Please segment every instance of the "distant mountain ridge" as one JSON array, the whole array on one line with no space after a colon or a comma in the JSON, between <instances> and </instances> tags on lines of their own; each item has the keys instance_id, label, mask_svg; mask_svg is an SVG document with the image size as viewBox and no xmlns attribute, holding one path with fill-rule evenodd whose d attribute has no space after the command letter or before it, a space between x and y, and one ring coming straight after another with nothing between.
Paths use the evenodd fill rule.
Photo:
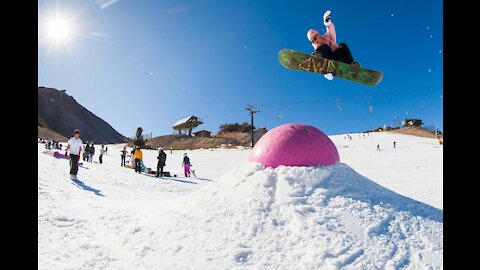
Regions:
<instances>
[{"instance_id":1,"label":"distant mountain ridge","mask_svg":"<svg viewBox=\"0 0 480 270\"><path fill-rule=\"evenodd\" d=\"M126 138L105 121L97 116L81 105L71 96L67 95L64 90L59 90L52 88L38 87L38 123L39 137L43 130L48 129L57 133L66 138L70 138L73 134L73 130L78 128L81 132L81 137L83 141L91 141L102 144L111 143L117 143L124 142Z\"/></svg>"}]
</instances>

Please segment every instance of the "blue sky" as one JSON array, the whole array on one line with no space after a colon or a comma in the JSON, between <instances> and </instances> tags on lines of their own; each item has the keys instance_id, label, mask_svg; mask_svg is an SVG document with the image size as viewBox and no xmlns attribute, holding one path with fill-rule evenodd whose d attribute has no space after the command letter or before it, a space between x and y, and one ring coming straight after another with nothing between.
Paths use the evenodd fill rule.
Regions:
<instances>
[{"instance_id":1,"label":"blue sky","mask_svg":"<svg viewBox=\"0 0 480 270\"><path fill-rule=\"evenodd\" d=\"M234 1L206 0L200 1L64 0L60 1L38 1L39 28L38 65L38 85L65 90L83 106L106 121L124 136L133 136L138 126L154 136L171 134L173 122L190 115L196 115L206 122L196 130L206 129L216 133L222 123L249 122L250 118L245 108L248 103L262 110L255 116L255 126L270 129L285 123L304 123L312 125L329 134L354 132L393 124L394 118L421 118L426 125L443 129L443 2L433 0L411 1L387 1L381 0L359 1L265 1L243 0ZM383 81L374 88L339 79L328 81L321 75L286 69L278 62L278 51L285 48L311 53L313 49L305 34L311 27L325 33L322 16L327 9L332 11L332 17L337 33L337 41L347 43L355 59L364 67L382 71L384 75ZM49 36L44 26L56 14L69 19L69 39L57 42Z\"/></svg>"}]
</instances>

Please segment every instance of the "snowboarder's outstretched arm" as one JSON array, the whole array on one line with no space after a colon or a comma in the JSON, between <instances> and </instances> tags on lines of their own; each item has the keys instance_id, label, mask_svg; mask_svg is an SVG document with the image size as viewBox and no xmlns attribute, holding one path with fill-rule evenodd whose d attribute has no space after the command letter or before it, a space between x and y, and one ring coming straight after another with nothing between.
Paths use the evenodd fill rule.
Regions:
<instances>
[{"instance_id":1,"label":"snowboarder's outstretched arm","mask_svg":"<svg viewBox=\"0 0 480 270\"><path fill-rule=\"evenodd\" d=\"M332 21L331 20L331 11L328 10L324 13L323 17L324 21L324 25L326 26L327 31L326 35L329 35L331 40L334 43L332 44L336 44L336 33L334 25Z\"/></svg>"}]
</instances>

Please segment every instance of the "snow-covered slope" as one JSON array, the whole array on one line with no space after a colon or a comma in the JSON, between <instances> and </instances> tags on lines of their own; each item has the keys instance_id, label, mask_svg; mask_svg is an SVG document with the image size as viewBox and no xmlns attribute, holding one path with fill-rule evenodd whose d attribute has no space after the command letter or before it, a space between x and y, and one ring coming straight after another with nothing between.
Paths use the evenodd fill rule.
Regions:
<instances>
[{"instance_id":1,"label":"snow-covered slope","mask_svg":"<svg viewBox=\"0 0 480 270\"><path fill-rule=\"evenodd\" d=\"M341 164L325 167L279 167L275 169L265 168L258 164L246 162L250 150L203 150L187 151L196 170L198 178L175 177L167 180L136 174L133 170L120 167L119 146L109 145L109 154L104 157L104 164L86 163L79 169L79 179L85 183L83 189L70 183L68 177L68 161L41 154L44 146L39 144L38 211L38 258L39 269L404 269L430 269L443 268L443 229L442 186L443 152L432 139L393 134L371 134L365 138L352 134L353 140L344 139L343 135L330 136L339 149ZM180 175L182 152L168 153L166 170ZM145 150L144 154L146 166L155 166L156 152ZM397 140L397 148L387 147ZM381 144L381 151L376 151L377 142Z\"/></svg>"}]
</instances>

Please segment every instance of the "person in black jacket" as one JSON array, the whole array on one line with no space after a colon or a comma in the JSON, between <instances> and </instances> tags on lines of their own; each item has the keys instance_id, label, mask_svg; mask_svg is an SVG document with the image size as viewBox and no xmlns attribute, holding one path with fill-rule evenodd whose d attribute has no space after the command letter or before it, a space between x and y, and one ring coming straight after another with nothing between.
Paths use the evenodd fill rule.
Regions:
<instances>
[{"instance_id":1,"label":"person in black jacket","mask_svg":"<svg viewBox=\"0 0 480 270\"><path fill-rule=\"evenodd\" d=\"M123 150L119 151L121 152L121 166L125 166L126 162L125 163L127 153L126 146L124 146Z\"/></svg>"},{"instance_id":2,"label":"person in black jacket","mask_svg":"<svg viewBox=\"0 0 480 270\"><path fill-rule=\"evenodd\" d=\"M84 161L89 162L90 152L90 147L89 142L86 142L86 145L84 151Z\"/></svg>"},{"instance_id":3,"label":"person in black jacket","mask_svg":"<svg viewBox=\"0 0 480 270\"><path fill-rule=\"evenodd\" d=\"M163 167L165 166L166 158L166 154L163 150L163 148L159 148L159 153L157 158L158 160L157 166L157 170L156 177L163 177Z\"/></svg>"},{"instance_id":4,"label":"person in black jacket","mask_svg":"<svg viewBox=\"0 0 480 270\"><path fill-rule=\"evenodd\" d=\"M89 162L93 162L93 158L95 153L95 148L93 142L91 142L90 151Z\"/></svg>"}]
</instances>

